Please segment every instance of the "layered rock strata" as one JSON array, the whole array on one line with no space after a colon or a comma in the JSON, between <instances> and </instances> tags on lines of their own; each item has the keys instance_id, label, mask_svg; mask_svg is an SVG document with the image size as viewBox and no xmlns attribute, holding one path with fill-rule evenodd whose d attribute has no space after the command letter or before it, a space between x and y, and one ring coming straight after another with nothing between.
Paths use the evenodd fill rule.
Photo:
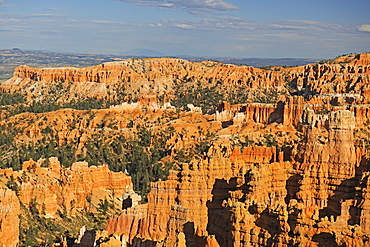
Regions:
<instances>
[{"instance_id":1,"label":"layered rock strata","mask_svg":"<svg viewBox=\"0 0 370 247\"><path fill-rule=\"evenodd\" d=\"M0 189L0 246L9 247L13 247L18 246L19 240L18 236L19 234L19 216L21 212L20 208L20 204L15 192L9 189Z\"/></svg>"},{"instance_id":2,"label":"layered rock strata","mask_svg":"<svg viewBox=\"0 0 370 247\"><path fill-rule=\"evenodd\" d=\"M177 170L171 170L167 181L152 182L147 204L138 204L141 198L133 193L131 179L123 173L111 173L106 166L89 168L86 162L74 163L71 168L62 168L57 160L49 158L47 167L42 167L43 161L28 161L23 166L23 171L0 170L2 186L12 188L16 193L3 189L1 201L13 206L1 216L1 229L15 229L17 210L20 202L30 208L34 207L45 216L53 218L58 210L64 210L69 215L107 198L122 204L122 213L109 219L102 244L112 243L127 246L305 246L369 246L370 225L369 208L370 139L369 130L369 54L358 54L332 63L309 65L293 68L279 68L269 71L243 66L226 65L213 62L193 63L178 59L127 60L122 62L108 63L88 68L35 69L24 66L17 68L14 77L1 85L1 91L18 92L24 90L29 98L62 89L55 102L68 102L80 97L112 98L121 93L136 92L139 97L139 103L118 105L108 109L87 112L67 109L39 115L25 113L9 118L10 123L22 130L16 137L19 142L32 143L42 139L45 125L41 119L61 123L52 127L58 137L58 146L77 142L80 150L96 130L104 130L107 135L132 135L129 123L134 126L139 123L158 134L169 125L175 131L165 145L169 154L164 159L171 161L176 160ZM293 87L297 96L281 96L272 104L247 102L233 105L223 102L218 105L213 115L204 115L189 103L190 112L181 113L168 105L161 107L156 97L171 96L175 84L195 83L236 89L247 86L252 90ZM180 150L189 150L195 147L202 151L189 160L183 161L176 156ZM17 245L17 238L7 231L0 231L6 244ZM78 114L81 121L66 124ZM207 148L198 148L203 143ZM29 126L23 122L29 120Z\"/></svg>"},{"instance_id":3,"label":"layered rock strata","mask_svg":"<svg viewBox=\"0 0 370 247\"><path fill-rule=\"evenodd\" d=\"M172 171L168 181L153 183L146 208L138 207L140 214L134 215L135 207L108 222L107 230L121 239L129 246L135 246L140 242L141 246L175 246L184 243L188 246L354 246L365 246L369 245L368 230L368 173L364 167L365 154L362 148L355 145L353 133L356 123L356 119L351 111L345 110L333 111L325 115L316 114L313 110L305 109L299 122L305 137L293 149L289 161L283 161L284 153L279 151L274 147L260 147L256 146L240 148L229 146L214 146L208 152L207 159L184 164L179 171ZM120 225L135 225L140 227L118 231Z\"/></svg>"},{"instance_id":4,"label":"layered rock strata","mask_svg":"<svg viewBox=\"0 0 370 247\"><path fill-rule=\"evenodd\" d=\"M22 171L14 171L11 169L0 169L0 181L12 189L0 189L0 246L17 246L19 239L19 218L21 211L20 204L25 209L34 210L40 217L52 219L60 217L59 214L63 213L65 217L73 217L79 211L86 211L95 212L97 207L102 201L107 200L113 203L115 208L122 209L125 195L135 199L133 203L137 205L137 196L133 190L131 178L123 173L115 173L110 171L107 166L91 167L85 162L79 162L75 163L69 168L61 167L59 161L55 158L49 158L47 167L40 167L45 164L45 160L40 160L36 162L32 160L24 163Z\"/></svg>"},{"instance_id":5,"label":"layered rock strata","mask_svg":"<svg viewBox=\"0 0 370 247\"><path fill-rule=\"evenodd\" d=\"M223 87L225 91L235 90L239 88L260 89L279 88L287 85L306 94L318 94L332 97L338 94L345 94L344 98L353 98L364 103L370 102L369 94L370 70L368 62L370 54L366 53L354 56L344 63L312 64L304 66L288 68L280 68L276 70L264 70L252 67L231 65L208 61L197 63L179 59L162 58L158 59L132 60L127 60L120 62L112 62L86 68L55 68L37 69L26 66L21 66L15 69L14 77L2 84L0 88L2 91L19 92L27 92L30 100L34 97L40 101L45 100L50 95L54 96L53 100L61 103L87 97L102 98L114 100L122 93L140 98L142 94L155 93L167 98L173 93L174 85L201 83L205 87ZM42 100L38 95L43 95Z\"/></svg>"}]
</instances>

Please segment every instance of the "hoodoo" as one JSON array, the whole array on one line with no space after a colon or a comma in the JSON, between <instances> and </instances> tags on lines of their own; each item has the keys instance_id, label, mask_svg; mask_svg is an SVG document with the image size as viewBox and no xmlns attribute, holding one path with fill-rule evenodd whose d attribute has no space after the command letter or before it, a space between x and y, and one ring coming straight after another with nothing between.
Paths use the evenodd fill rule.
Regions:
<instances>
[{"instance_id":1,"label":"hoodoo","mask_svg":"<svg viewBox=\"0 0 370 247\"><path fill-rule=\"evenodd\" d=\"M32 221L41 229L52 229L60 235L55 237L50 230L31 244L49 243L82 246L85 241L94 242L96 246L188 247L267 246L281 247L306 246L370 246L370 240L370 97L370 74L369 53L336 58L328 62L288 68L276 67L269 70L225 64L209 61L197 63L179 59L139 59L103 64L87 68L62 68L36 69L25 66L16 68L13 78L1 84L0 89L3 94L23 97L23 103L3 106L0 111L0 148L1 154L0 185L0 245L15 246L31 242L30 233L38 231ZM35 107L40 105L54 106L49 110ZM92 101L101 103L97 109L92 108Z\"/></svg>"}]
</instances>

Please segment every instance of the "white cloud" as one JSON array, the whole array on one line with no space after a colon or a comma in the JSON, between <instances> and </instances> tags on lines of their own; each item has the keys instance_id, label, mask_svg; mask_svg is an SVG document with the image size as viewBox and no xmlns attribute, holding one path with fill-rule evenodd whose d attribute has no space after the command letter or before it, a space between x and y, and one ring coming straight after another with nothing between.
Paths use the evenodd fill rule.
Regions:
<instances>
[{"instance_id":1,"label":"white cloud","mask_svg":"<svg viewBox=\"0 0 370 247\"><path fill-rule=\"evenodd\" d=\"M298 39L307 38L305 37L304 36L292 33L277 33L275 34L264 34L261 36L266 37L274 37L284 39Z\"/></svg>"},{"instance_id":2,"label":"white cloud","mask_svg":"<svg viewBox=\"0 0 370 247\"><path fill-rule=\"evenodd\" d=\"M39 18L45 18L50 19L52 20L58 18L58 19L67 17L70 15L62 14L12 14L0 13L0 19L19 20L25 20Z\"/></svg>"},{"instance_id":3,"label":"white cloud","mask_svg":"<svg viewBox=\"0 0 370 247\"><path fill-rule=\"evenodd\" d=\"M162 27L164 26L160 23L153 23L148 25L150 26L148 27Z\"/></svg>"},{"instance_id":4,"label":"white cloud","mask_svg":"<svg viewBox=\"0 0 370 247\"><path fill-rule=\"evenodd\" d=\"M159 24L163 27L170 27L183 29L204 30L210 31L221 30L228 30L241 29L250 30L255 29L255 25L251 22L245 18L229 17L221 17L212 19L190 20L176 20L172 19L168 20L164 20Z\"/></svg>"},{"instance_id":5,"label":"white cloud","mask_svg":"<svg viewBox=\"0 0 370 247\"><path fill-rule=\"evenodd\" d=\"M175 23L174 26L175 27L182 29L193 29L194 27L190 25L186 24Z\"/></svg>"},{"instance_id":6,"label":"white cloud","mask_svg":"<svg viewBox=\"0 0 370 247\"><path fill-rule=\"evenodd\" d=\"M63 25L67 19L68 19L69 15L61 14L12 14L0 13L0 26L6 26L8 30L19 31L23 31L27 30L36 32L41 31L43 27L49 30L51 26L56 23ZM61 26L58 26L54 29L57 29Z\"/></svg>"},{"instance_id":7,"label":"white cloud","mask_svg":"<svg viewBox=\"0 0 370 247\"><path fill-rule=\"evenodd\" d=\"M182 10L192 14L198 14L201 12L227 11L232 10L237 10L238 7L226 1L222 0L114 0L124 2L131 4L145 6L150 6L169 9L178 10Z\"/></svg>"},{"instance_id":8,"label":"white cloud","mask_svg":"<svg viewBox=\"0 0 370 247\"><path fill-rule=\"evenodd\" d=\"M4 0L0 0L0 4L3 4L5 1Z\"/></svg>"},{"instance_id":9,"label":"white cloud","mask_svg":"<svg viewBox=\"0 0 370 247\"><path fill-rule=\"evenodd\" d=\"M366 32L370 32L370 25L369 24L366 24L359 26L356 28L360 31Z\"/></svg>"},{"instance_id":10,"label":"white cloud","mask_svg":"<svg viewBox=\"0 0 370 247\"><path fill-rule=\"evenodd\" d=\"M67 9L55 8L38 8L42 10L53 11L64 11Z\"/></svg>"},{"instance_id":11,"label":"white cloud","mask_svg":"<svg viewBox=\"0 0 370 247\"><path fill-rule=\"evenodd\" d=\"M274 28L283 29L298 29L309 30L313 29L312 27L304 26L299 26L287 25L275 24L270 25Z\"/></svg>"},{"instance_id":12,"label":"white cloud","mask_svg":"<svg viewBox=\"0 0 370 247\"><path fill-rule=\"evenodd\" d=\"M334 23L326 22L322 22L306 20L286 20L288 21L283 21L278 23L272 24L271 23L271 28L283 29L290 30L303 30L320 31L335 30L346 29L342 25Z\"/></svg>"},{"instance_id":13,"label":"white cloud","mask_svg":"<svg viewBox=\"0 0 370 247\"><path fill-rule=\"evenodd\" d=\"M95 23L102 24L115 24L118 22L103 20L94 20L91 22Z\"/></svg>"},{"instance_id":14,"label":"white cloud","mask_svg":"<svg viewBox=\"0 0 370 247\"><path fill-rule=\"evenodd\" d=\"M192 20L179 20L173 19L165 20L161 20L161 22L155 25L168 28L190 29L194 30L215 31L221 30L225 31L238 30L248 31L252 30L264 33L264 30L269 30L274 32L295 33L311 33L322 34L322 32L340 32L338 33L353 31L354 27L346 27L335 23L319 22L304 20L293 20L283 21L276 23L256 23L245 18L233 17L220 17L216 18L208 18Z\"/></svg>"}]
</instances>

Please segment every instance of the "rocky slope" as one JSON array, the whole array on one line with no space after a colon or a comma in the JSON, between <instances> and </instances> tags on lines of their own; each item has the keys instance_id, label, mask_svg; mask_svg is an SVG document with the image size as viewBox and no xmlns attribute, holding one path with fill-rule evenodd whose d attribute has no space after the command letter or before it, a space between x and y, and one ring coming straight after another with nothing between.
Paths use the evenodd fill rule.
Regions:
<instances>
[{"instance_id":1,"label":"rocky slope","mask_svg":"<svg viewBox=\"0 0 370 247\"><path fill-rule=\"evenodd\" d=\"M303 139L289 148L256 146L244 147L242 151L228 142L218 145L214 142L205 159L190 162L181 166L178 172L173 171L167 181L152 183L146 207L128 209L119 216L112 218L107 225L107 231L122 239L130 246L176 246L180 233L184 233L187 246L207 246L211 240L220 246L365 246L369 244L366 208L368 203L366 194L368 189L368 150L355 144L353 132L355 125L355 118L352 112L345 110L334 111L326 115L319 115L308 109L302 115ZM127 228L133 225L141 227Z\"/></svg>"},{"instance_id":2,"label":"rocky slope","mask_svg":"<svg viewBox=\"0 0 370 247\"><path fill-rule=\"evenodd\" d=\"M56 111L15 113L9 105L2 109L0 145L3 166L16 168L17 162L22 161L22 168L0 170L2 184L1 203L8 205L0 216L4 245L14 246L28 236L23 231L31 232L30 221L41 219L37 227L65 224L66 228L77 229L85 225L74 245L81 246L90 241L102 246L329 246L370 246L369 195L370 124L369 87L370 69L369 54L358 54L339 58L324 64L315 64L298 67L267 70L209 62L194 63L178 59L127 60L88 68L34 69L23 66L16 69L14 77L0 86L2 92L27 94L26 106L38 101L64 103L89 97L109 102L137 99L137 103L124 102L106 109L92 109L88 110L62 109ZM202 89L208 87L229 96L246 93L249 97L240 97L235 104L220 102L203 113L196 103L210 98L209 92ZM194 102L176 108L165 102L190 95ZM93 231L93 222L102 220L105 231ZM140 199L132 190L140 192L145 203L139 204ZM127 171L133 179L123 173L110 172L108 168L117 171ZM72 244L58 235L60 244ZM18 224L22 231L9 234ZM88 210L94 212L95 218L85 216ZM94 165L108 164L106 166L89 166L83 159ZM23 161L30 157L38 161ZM50 158L51 153L61 159ZM57 233L66 236L62 229ZM167 176L165 171L172 167Z\"/></svg>"},{"instance_id":3,"label":"rocky slope","mask_svg":"<svg viewBox=\"0 0 370 247\"><path fill-rule=\"evenodd\" d=\"M101 225L109 215L122 209L124 197L129 195L137 201L137 195L134 193L130 177L122 173L110 172L107 166L91 167L85 162L74 163L70 168L61 167L60 163L57 158L36 161L31 160L23 164L22 170L16 171L9 169L0 170L1 198L1 205L0 242L1 246L9 246L45 244L52 239L60 242L64 238L58 238L67 232L73 233L85 224L92 228L90 217L99 217ZM19 242L19 229L23 232L21 242ZM38 228L44 228L42 233L38 233ZM57 225L64 226L61 229ZM7 187L11 189L3 189Z\"/></svg>"},{"instance_id":4,"label":"rocky slope","mask_svg":"<svg viewBox=\"0 0 370 247\"><path fill-rule=\"evenodd\" d=\"M5 91L26 93L29 100L44 101L49 101L61 103L90 97L115 101L119 101L136 99L143 94L153 92L166 99L170 99L177 85L184 85L188 88L199 84L203 87L215 88L225 94L231 94L234 90L247 88L251 90L275 88L281 90L282 87L291 87L306 94L354 94L363 96L367 104L368 98L370 69L368 62L370 53L349 56L346 60L326 64L312 64L304 66L288 68L274 68L274 70L264 70L246 66L231 65L208 61L197 63L179 59L172 59L166 58L141 60L137 59L106 63L96 66L85 68L59 68L37 69L26 66L17 67L12 78L1 85L1 90Z\"/></svg>"}]
</instances>

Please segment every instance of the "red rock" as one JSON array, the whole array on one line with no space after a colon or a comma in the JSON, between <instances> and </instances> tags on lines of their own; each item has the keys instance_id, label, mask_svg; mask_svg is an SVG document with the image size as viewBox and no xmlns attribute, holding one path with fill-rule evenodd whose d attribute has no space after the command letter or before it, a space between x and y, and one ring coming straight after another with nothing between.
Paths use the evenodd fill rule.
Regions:
<instances>
[{"instance_id":1,"label":"red rock","mask_svg":"<svg viewBox=\"0 0 370 247\"><path fill-rule=\"evenodd\" d=\"M18 237L19 233L19 216L21 212L19 201L14 191L7 189L0 189L0 246L14 247L18 245L19 241Z\"/></svg>"},{"instance_id":2,"label":"red rock","mask_svg":"<svg viewBox=\"0 0 370 247\"><path fill-rule=\"evenodd\" d=\"M66 93L59 98L57 102L68 102L79 97L94 97L99 98L108 97L115 98L119 89L123 84L131 90L132 97L153 94L162 95L167 99L171 98L173 94L172 87L174 82L179 83L185 81L192 82L197 81L212 87L221 84L233 90L241 86L253 89L283 87L288 82L299 90L314 91L319 94L357 94L367 99L367 92L370 79L370 71L368 61L369 53L355 55L348 58L349 63L341 64L335 62L326 64L312 64L304 66L288 68L280 68L280 71L263 70L245 66L240 66L209 62L195 63L184 60L167 58L136 60L128 60L120 62L112 62L86 68L60 68L36 69L25 66L17 67L14 73L14 77L1 85L1 90L14 92L22 90L36 96L39 94L46 95L54 84L60 83L75 94ZM150 100L147 96L145 101Z\"/></svg>"},{"instance_id":3,"label":"red rock","mask_svg":"<svg viewBox=\"0 0 370 247\"><path fill-rule=\"evenodd\" d=\"M113 234L112 243L119 238L123 245L168 246L311 246L368 246L370 233L369 170L370 153L366 148L369 106L364 104L369 100L369 53L339 58L327 64L316 64L270 71L243 66L225 65L212 62L194 63L178 59L163 59L129 60L122 62L108 63L88 68L38 69L18 67L13 78L0 86L3 91L26 90L30 95L43 93L42 85L49 91L51 85L71 83L70 88L79 96L103 97L116 94L123 84L141 96L138 104L124 104L108 109L95 111L94 119L88 123L85 117L86 111L63 110L42 115L55 119L61 118L63 123L53 126L59 137L60 144L77 142L80 151L103 117L120 129L126 127L128 119L135 119L134 125L139 123L146 124L141 118L146 113L156 120L166 114L174 114L174 110L167 112L154 106L160 96L172 97L172 85L186 81L190 84L196 81L211 86L222 85L235 91L239 84L254 90L265 88L281 88L287 84L300 90L303 96L281 97L273 104L247 103L232 105L225 102L218 105L216 114L207 116L193 112L184 113L170 123L176 132L168 142L172 154L165 158L170 161L180 149L192 148L206 139L202 136L207 131L216 137L207 139L208 150L188 162L178 162L178 170L170 172L168 180L152 183L147 204L124 209L120 215L111 218L106 227L107 235ZM132 193L131 178L121 173L111 173L106 166L89 168L86 162L74 163L71 168L62 168L57 160L52 159L48 168L40 167L40 162L28 161L22 167L29 175L38 178L19 182L19 201L29 206L36 201L50 218L63 205L71 215L76 209L89 206L86 199L92 195L96 200L104 198L105 193L119 195ZM17 139L31 142L42 137L41 124L35 122L26 127L24 133L19 133ZM85 119L72 129L64 123L75 113L80 114ZM25 114L11 118L12 122L22 124L21 118L34 119L35 115ZM20 177L21 173L9 170L0 172L4 176ZM66 94L60 98L60 102L72 100L72 96ZM267 143L266 136L274 137L275 142ZM162 126L154 126L153 131L160 132ZM28 89L37 86L38 90L32 93Z\"/></svg>"}]
</instances>

